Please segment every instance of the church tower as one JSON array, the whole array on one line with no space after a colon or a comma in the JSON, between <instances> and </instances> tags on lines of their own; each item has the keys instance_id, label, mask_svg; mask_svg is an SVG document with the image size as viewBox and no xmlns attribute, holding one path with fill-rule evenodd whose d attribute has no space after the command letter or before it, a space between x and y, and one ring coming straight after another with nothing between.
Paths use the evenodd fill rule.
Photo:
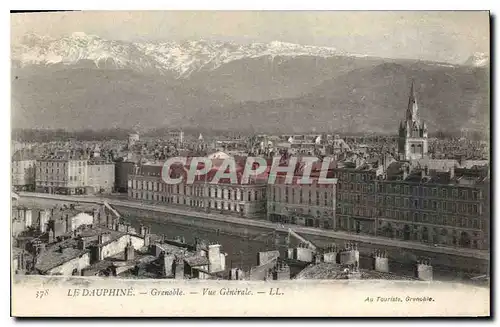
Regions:
<instances>
[{"instance_id":1,"label":"church tower","mask_svg":"<svg viewBox=\"0 0 500 327\"><path fill-rule=\"evenodd\" d=\"M400 123L399 130L399 136L398 149L400 160L413 160L426 157L428 152L428 142L427 127L425 123L420 121L418 114L418 105L413 82L412 80L409 99L405 120Z\"/></svg>"}]
</instances>

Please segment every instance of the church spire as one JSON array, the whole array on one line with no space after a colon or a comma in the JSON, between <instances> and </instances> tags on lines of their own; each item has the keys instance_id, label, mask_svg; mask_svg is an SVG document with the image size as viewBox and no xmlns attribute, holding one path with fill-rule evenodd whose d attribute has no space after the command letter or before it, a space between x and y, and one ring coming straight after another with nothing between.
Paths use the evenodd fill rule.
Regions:
<instances>
[{"instance_id":1,"label":"church spire","mask_svg":"<svg viewBox=\"0 0 500 327\"><path fill-rule=\"evenodd\" d=\"M414 86L414 80L412 79L408 106L406 116L406 120L409 121L418 121L418 108L416 96Z\"/></svg>"}]
</instances>

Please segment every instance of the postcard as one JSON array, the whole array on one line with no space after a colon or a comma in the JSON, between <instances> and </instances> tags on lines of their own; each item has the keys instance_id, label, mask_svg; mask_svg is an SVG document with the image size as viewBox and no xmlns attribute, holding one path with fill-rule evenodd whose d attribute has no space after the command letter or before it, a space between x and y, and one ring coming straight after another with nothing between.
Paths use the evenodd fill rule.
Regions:
<instances>
[{"instance_id":1,"label":"postcard","mask_svg":"<svg viewBox=\"0 0 500 327\"><path fill-rule=\"evenodd\" d=\"M11 316L22 317L483 317L490 316L490 15L485 11L84 11L11 14Z\"/></svg>"}]
</instances>

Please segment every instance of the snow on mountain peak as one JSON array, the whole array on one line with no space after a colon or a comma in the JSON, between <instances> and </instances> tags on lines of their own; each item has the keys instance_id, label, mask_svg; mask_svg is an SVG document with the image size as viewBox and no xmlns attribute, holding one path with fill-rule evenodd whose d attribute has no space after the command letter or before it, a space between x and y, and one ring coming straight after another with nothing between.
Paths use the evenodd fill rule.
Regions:
<instances>
[{"instance_id":1,"label":"snow on mountain peak","mask_svg":"<svg viewBox=\"0 0 500 327\"><path fill-rule=\"evenodd\" d=\"M97 36L89 35L88 35L84 32L73 32L71 35L71 37L76 38L84 38L95 37Z\"/></svg>"},{"instance_id":2,"label":"snow on mountain peak","mask_svg":"<svg viewBox=\"0 0 500 327\"><path fill-rule=\"evenodd\" d=\"M489 63L489 55L485 53L479 52L474 52L468 59L465 63L465 65L469 66L480 67L487 66Z\"/></svg>"},{"instance_id":3,"label":"snow on mountain peak","mask_svg":"<svg viewBox=\"0 0 500 327\"><path fill-rule=\"evenodd\" d=\"M181 77L186 77L196 71L203 69L215 69L228 62L248 58L269 57L273 59L277 56L293 57L298 56L310 56L331 57L341 54L333 48L302 45L278 41L267 43L238 44L230 42L203 40L179 42L170 41L164 42L130 42L106 40L94 35L89 35L83 32L74 32L68 36L57 38L44 37L35 35L25 37L19 45L12 48L12 59L23 65L36 64L43 64L47 65L59 63L68 65L75 64L81 60L92 60L98 67L101 62L111 62L118 68L129 68L140 70L151 68L164 72L172 72Z\"/></svg>"}]
</instances>

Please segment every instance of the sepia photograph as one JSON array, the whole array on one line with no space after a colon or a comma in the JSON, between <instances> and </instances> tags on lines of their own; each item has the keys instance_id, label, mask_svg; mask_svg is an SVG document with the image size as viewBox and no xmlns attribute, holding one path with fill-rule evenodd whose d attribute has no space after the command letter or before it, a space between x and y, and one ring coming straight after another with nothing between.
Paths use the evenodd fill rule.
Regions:
<instances>
[{"instance_id":1,"label":"sepia photograph","mask_svg":"<svg viewBox=\"0 0 500 327\"><path fill-rule=\"evenodd\" d=\"M490 317L491 194L490 174L490 12L484 11L78 11L10 13L11 217L10 221L12 317L94 316L137 317L259 316L292 317L452 316Z\"/></svg>"}]
</instances>

